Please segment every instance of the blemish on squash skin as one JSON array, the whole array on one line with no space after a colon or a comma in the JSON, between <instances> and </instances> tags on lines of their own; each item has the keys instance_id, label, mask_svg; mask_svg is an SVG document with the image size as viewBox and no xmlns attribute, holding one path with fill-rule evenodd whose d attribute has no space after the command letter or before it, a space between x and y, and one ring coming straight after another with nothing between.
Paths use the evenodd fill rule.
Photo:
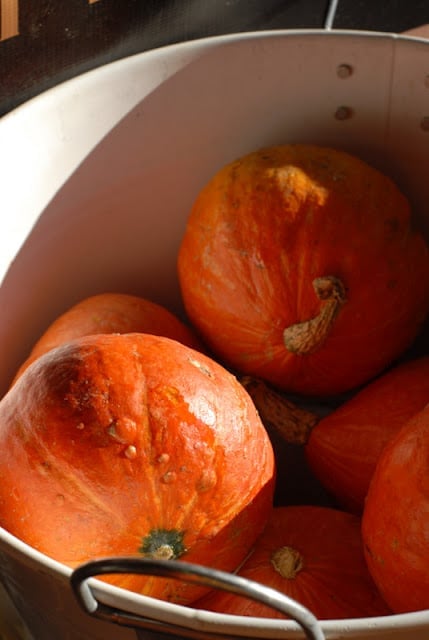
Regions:
<instances>
[{"instance_id":1,"label":"blemish on squash skin","mask_svg":"<svg viewBox=\"0 0 429 640\"><path fill-rule=\"evenodd\" d=\"M215 471L212 469L204 469L196 485L196 489L199 493L203 493L213 489L217 482L217 477Z\"/></svg>"},{"instance_id":2,"label":"blemish on squash skin","mask_svg":"<svg viewBox=\"0 0 429 640\"><path fill-rule=\"evenodd\" d=\"M170 459L170 457L168 453L163 453L159 455L157 459L157 462L161 464L163 463L167 463Z\"/></svg>"},{"instance_id":3,"label":"blemish on squash skin","mask_svg":"<svg viewBox=\"0 0 429 640\"><path fill-rule=\"evenodd\" d=\"M174 483L177 479L177 476L176 472L172 471L167 471L162 477L161 479L162 483L166 484L170 484Z\"/></svg>"},{"instance_id":4,"label":"blemish on squash skin","mask_svg":"<svg viewBox=\"0 0 429 640\"><path fill-rule=\"evenodd\" d=\"M396 551L397 550L399 546L399 542L398 539L394 538L392 541L391 545L392 549Z\"/></svg>"},{"instance_id":5,"label":"blemish on squash skin","mask_svg":"<svg viewBox=\"0 0 429 640\"><path fill-rule=\"evenodd\" d=\"M134 460L137 456L137 450L135 446L134 445L130 445L125 449L124 453L125 457L129 459L130 460Z\"/></svg>"},{"instance_id":6,"label":"blemish on squash skin","mask_svg":"<svg viewBox=\"0 0 429 640\"><path fill-rule=\"evenodd\" d=\"M52 466L50 462L48 461L43 461L40 466L40 473L43 475L48 475L50 472Z\"/></svg>"},{"instance_id":7,"label":"blemish on squash skin","mask_svg":"<svg viewBox=\"0 0 429 640\"><path fill-rule=\"evenodd\" d=\"M110 424L107 430L110 437L116 441L121 444L128 444L135 436L137 427L135 421L131 419L126 417L122 417L115 421Z\"/></svg>"},{"instance_id":8,"label":"blemish on squash skin","mask_svg":"<svg viewBox=\"0 0 429 640\"><path fill-rule=\"evenodd\" d=\"M167 396L170 401L174 403L178 403L181 401L181 397L179 393L178 389L170 386L165 386L163 390L163 391L166 397Z\"/></svg>"},{"instance_id":9,"label":"blemish on squash skin","mask_svg":"<svg viewBox=\"0 0 429 640\"><path fill-rule=\"evenodd\" d=\"M210 369L205 365L196 359L191 358L190 357L189 362L198 369L209 378L213 378L214 376Z\"/></svg>"},{"instance_id":10,"label":"blemish on squash skin","mask_svg":"<svg viewBox=\"0 0 429 640\"><path fill-rule=\"evenodd\" d=\"M117 442L123 444L127 443L126 442L123 438L120 437L116 430L116 426L117 425L113 424L108 427L107 431L110 437Z\"/></svg>"}]
</instances>

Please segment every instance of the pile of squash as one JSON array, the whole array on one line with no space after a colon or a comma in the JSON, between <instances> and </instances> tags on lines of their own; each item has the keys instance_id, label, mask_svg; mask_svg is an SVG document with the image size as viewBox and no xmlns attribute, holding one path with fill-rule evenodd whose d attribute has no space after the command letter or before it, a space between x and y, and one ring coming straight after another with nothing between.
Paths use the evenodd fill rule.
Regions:
<instances>
[{"instance_id":1,"label":"pile of squash","mask_svg":"<svg viewBox=\"0 0 429 640\"><path fill-rule=\"evenodd\" d=\"M233 572L279 589L311 609L321 619L364 617L429 609L429 358L413 351L429 315L429 249L412 216L409 201L390 178L348 152L306 144L289 144L256 150L222 167L197 195L179 248L177 270L187 322L153 301L125 293L102 293L76 303L49 326L18 371L0 405L0 525L35 548L72 567L97 557L139 554L144 557L178 558ZM179 603L221 612L273 617L276 613L248 599L165 578L119 575L103 578L127 589ZM311 474L328 498L326 502L301 501L296 479ZM303 476L289 473L296 459Z\"/></svg>"}]
</instances>

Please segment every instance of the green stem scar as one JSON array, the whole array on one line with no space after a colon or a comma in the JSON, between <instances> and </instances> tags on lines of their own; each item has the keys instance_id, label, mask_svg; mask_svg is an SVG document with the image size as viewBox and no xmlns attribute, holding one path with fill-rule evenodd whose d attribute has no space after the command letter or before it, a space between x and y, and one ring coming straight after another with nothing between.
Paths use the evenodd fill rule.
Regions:
<instances>
[{"instance_id":1,"label":"green stem scar","mask_svg":"<svg viewBox=\"0 0 429 640\"><path fill-rule=\"evenodd\" d=\"M176 530L158 529L152 529L149 534L142 539L142 544L138 551L146 557L164 560L177 559L187 551L183 539L184 533Z\"/></svg>"}]
</instances>

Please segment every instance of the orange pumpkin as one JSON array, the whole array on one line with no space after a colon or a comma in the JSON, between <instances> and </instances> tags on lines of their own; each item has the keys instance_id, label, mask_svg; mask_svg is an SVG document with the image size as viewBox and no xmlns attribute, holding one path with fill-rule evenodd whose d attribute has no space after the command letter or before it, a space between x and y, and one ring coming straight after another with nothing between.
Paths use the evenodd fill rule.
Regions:
<instances>
[{"instance_id":1,"label":"orange pumpkin","mask_svg":"<svg viewBox=\"0 0 429 640\"><path fill-rule=\"evenodd\" d=\"M304 461L313 475L340 506L361 516L363 510L368 489L380 455L385 446L413 415L417 414L429 402L429 357L421 357L399 364L365 386L361 390L325 415L327 407L319 406L318 410L299 406L261 380L245 377L240 380L251 397L272 440L277 436L281 444L303 446ZM285 452L275 447L279 467Z\"/></svg>"},{"instance_id":2,"label":"orange pumpkin","mask_svg":"<svg viewBox=\"0 0 429 640\"><path fill-rule=\"evenodd\" d=\"M409 203L391 179L354 156L334 149L302 144L289 144L258 150L229 163L218 171L200 192L190 213L178 257L178 272L184 302L190 320L199 330L218 358L241 373L259 377L285 390L313 395L329 395L355 388L379 373L407 347L416 335L429 309L429 252L422 236L411 221Z\"/></svg>"},{"instance_id":3,"label":"orange pumpkin","mask_svg":"<svg viewBox=\"0 0 429 640\"><path fill-rule=\"evenodd\" d=\"M429 609L429 576L428 567L429 545L429 405L411 418L383 449L369 488L362 520L362 533L369 570L382 595L394 612L401 613Z\"/></svg>"},{"instance_id":4,"label":"orange pumpkin","mask_svg":"<svg viewBox=\"0 0 429 640\"><path fill-rule=\"evenodd\" d=\"M326 507L299 506L275 507L265 530L258 539L251 553L238 571L238 575L269 586L293 598L308 608L320 619L341 619L383 615L391 613L374 585L364 560L360 528L360 520L357 516ZM261 603L227 592L213 591L196 603L198 608L231 614L262 617L282 617L282 614Z\"/></svg>"},{"instance_id":5,"label":"orange pumpkin","mask_svg":"<svg viewBox=\"0 0 429 640\"><path fill-rule=\"evenodd\" d=\"M429 401L429 357L423 357L396 366L365 387L353 397L317 423L311 430L305 449L306 459L312 471L322 484L344 507L361 514L363 510L368 489L379 458L385 446L413 415L419 412Z\"/></svg>"},{"instance_id":6,"label":"orange pumpkin","mask_svg":"<svg viewBox=\"0 0 429 640\"><path fill-rule=\"evenodd\" d=\"M241 563L263 528L271 510L274 485L274 459L271 443L249 396L233 376L210 358L171 339L137 333L86 336L49 351L30 365L0 402L0 525L31 546L71 567L101 556L137 554L166 558L181 558L231 571ZM201 587L166 579L137 576L115 576L110 581L132 590L185 604L201 594Z\"/></svg>"},{"instance_id":7,"label":"orange pumpkin","mask_svg":"<svg viewBox=\"0 0 429 640\"><path fill-rule=\"evenodd\" d=\"M108 333L123 333L140 332L169 337L198 350L202 350L202 345L193 331L165 307L142 297L122 293L108 292L98 294L85 298L68 309L52 322L33 347L28 357L19 369L14 378L15 381L30 363L38 357L49 350L76 338L86 335Z\"/></svg>"}]
</instances>

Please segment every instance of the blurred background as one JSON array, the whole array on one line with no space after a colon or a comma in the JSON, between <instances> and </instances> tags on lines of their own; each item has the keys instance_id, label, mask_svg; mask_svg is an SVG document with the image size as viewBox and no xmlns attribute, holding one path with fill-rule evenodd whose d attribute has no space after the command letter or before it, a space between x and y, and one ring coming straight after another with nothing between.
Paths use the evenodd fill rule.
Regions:
<instances>
[{"instance_id":1,"label":"blurred background","mask_svg":"<svg viewBox=\"0 0 429 640\"><path fill-rule=\"evenodd\" d=\"M331 28L399 32L429 22L429 0L339 0L333 3L326 0L66 0L0 0L0 116L42 91L78 74L113 60L149 49L196 38L236 32L272 29L299 29L324 28L331 8L335 8Z\"/></svg>"}]
</instances>

